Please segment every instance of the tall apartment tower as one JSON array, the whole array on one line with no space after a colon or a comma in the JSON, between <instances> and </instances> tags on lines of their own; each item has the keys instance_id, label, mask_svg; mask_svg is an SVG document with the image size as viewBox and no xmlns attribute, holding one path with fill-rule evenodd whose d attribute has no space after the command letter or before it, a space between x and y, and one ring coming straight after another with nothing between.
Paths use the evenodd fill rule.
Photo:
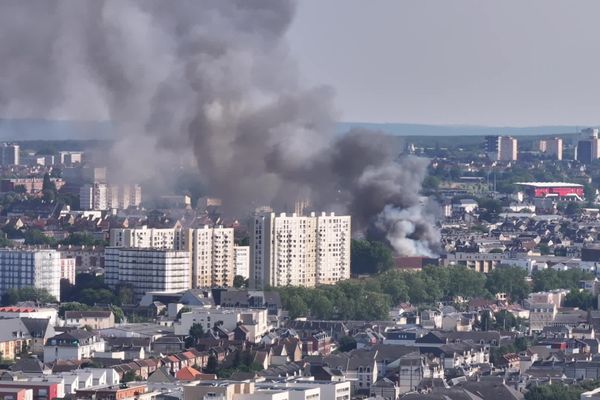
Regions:
<instances>
[{"instance_id":1,"label":"tall apartment tower","mask_svg":"<svg viewBox=\"0 0 600 400\"><path fill-rule=\"evenodd\" d=\"M96 183L92 184L87 184L83 185L80 189L80 208L83 210L99 210L99 211L108 209L108 189L106 184L102 183Z\"/></svg>"},{"instance_id":2,"label":"tall apartment tower","mask_svg":"<svg viewBox=\"0 0 600 400\"><path fill-rule=\"evenodd\" d=\"M3 143L0 147L0 164L4 166L13 165L20 165L20 146L17 144Z\"/></svg>"},{"instance_id":3,"label":"tall apartment tower","mask_svg":"<svg viewBox=\"0 0 600 400\"><path fill-rule=\"evenodd\" d=\"M234 239L234 229L230 228L205 226L199 229L184 229L177 244L178 250L184 250L189 252L192 264L191 277L192 287L232 287L235 274Z\"/></svg>"},{"instance_id":4,"label":"tall apartment tower","mask_svg":"<svg viewBox=\"0 0 600 400\"><path fill-rule=\"evenodd\" d=\"M114 247L141 248L148 248L170 250L177 250L181 241L181 236L182 232L178 230L170 228L164 229L148 228L145 226L140 228L122 229L110 229L109 246Z\"/></svg>"},{"instance_id":5,"label":"tall apartment tower","mask_svg":"<svg viewBox=\"0 0 600 400\"><path fill-rule=\"evenodd\" d=\"M114 248L110 247L105 250L105 276L106 284L114 290L119 284L128 284L132 285L135 297L138 301L146 292L155 291L163 291L170 292L186 290L190 288L189 272L190 266L189 253L184 251L136 248Z\"/></svg>"},{"instance_id":6,"label":"tall apartment tower","mask_svg":"<svg viewBox=\"0 0 600 400\"><path fill-rule=\"evenodd\" d=\"M493 160L498 160L498 157L500 145L500 136L486 136L485 139L484 150L489 158Z\"/></svg>"},{"instance_id":7,"label":"tall apartment tower","mask_svg":"<svg viewBox=\"0 0 600 400\"><path fill-rule=\"evenodd\" d=\"M160 229L139 228L129 229L112 229L110 233L110 246L115 247L156 249L184 251L189 254L190 264L189 277L192 287L209 287L232 286L235 274L234 239L234 229L230 228L205 226L199 229L184 229L180 228Z\"/></svg>"},{"instance_id":8,"label":"tall apartment tower","mask_svg":"<svg viewBox=\"0 0 600 400\"><path fill-rule=\"evenodd\" d=\"M491 160L512 161L516 161L518 156L518 143L517 139L509 136L486 136L484 148L487 155Z\"/></svg>"},{"instance_id":9,"label":"tall apartment tower","mask_svg":"<svg viewBox=\"0 0 600 400\"><path fill-rule=\"evenodd\" d=\"M518 143L517 139L509 136L501 136L499 140L499 145L498 160L507 161L516 161L518 157Z\"/></svg>"},{"instance_id":10,"label":"tall apartment tower","mask_svg":"<svg viewBox=\"0 0 600 400\"><path fill-rule=\"evenodd\" d=\"M589 163L600 158L600 145L599 130L596 128L588 128L581 131L582 134L588 135L588 138L586 139L579 140L576 148L575 159L583 163Z\"/></svg>"},{"instance_id":11,"label":"tall apartment tower","mask_svg":"<svg viewBox=\"0 0 600 400\"><path fill-rule=\"evenodd\" d=\"M331 284L350 277L350 253L351 217L322 213L319 217L313 213L309 216L304 216L268 213L254 215L250 249L250 285L254 288L262 288L266 286L299 286L312 287L323 284Z\"/></svg>"},{"instance_id":12,"label":"tall apartment tower","mask_svg":"<svg viewBox=\"0 0 600 400\"><path fill-rule=\"evenodd\" d=\"M107 198L108 208L113 209L126 209L130 207L139 207L142 200L142 193L141 186L137 184L124 184L122 185L109 185L107 189Z\"/></svg>"},{"instance_id":13,"label":"tall apartment tower","mask_svg":"<svg viewBox=\"0 0 600 400\"><path fill-rule=\"evenodd\" d=\"M539 151L547 155L556 160L562 160L563 156L563 142L562 138L554 138L552 139L546 139L540 140L539 145Z\"/></svg>"},{"instance_id":14,"label":"tall apartment tower","mask_svg":"<svg viewBox=\"0 0 600 400\"><path fill-rule=\"evenodd\" d=\"M61 257L60 253L55 250L22 250L0 249L0 295L3 295L8 289L13 288L33 287L45 289L60 302Z\"/></svg>"},{"instance_id":15,"label":"tall apartment tower","mask_svg":"<svg viewBox=\"0 0 600 400\"><path fill-rule=\"evenodd\" d=\"M234 246L234 258L235 270L234 275L242 276L246 279L249 279L250 261L250 246Z\"/></svg>"}]
</instances>

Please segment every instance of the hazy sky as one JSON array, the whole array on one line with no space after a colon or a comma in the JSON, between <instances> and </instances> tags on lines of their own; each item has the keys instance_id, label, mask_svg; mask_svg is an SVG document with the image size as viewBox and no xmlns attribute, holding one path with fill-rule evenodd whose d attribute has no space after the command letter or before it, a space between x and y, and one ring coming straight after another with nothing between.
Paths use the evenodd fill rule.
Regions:
<instances>
[{"instance_id":1,"label":"hazy sky","mask_svg":"<svg viewBox=\"0 0 600 400\"><path fill-rule=\"evenodd\" d=\"M301 71L309 82L329 84L336 89L338 106L345 121L400 122L505 125L529 125L552 124L595 125L600 123L600 1L596 0L360 0L299 0L297 18L289 34L292 50L299 62Z\"/></svg>"}]
</instances>

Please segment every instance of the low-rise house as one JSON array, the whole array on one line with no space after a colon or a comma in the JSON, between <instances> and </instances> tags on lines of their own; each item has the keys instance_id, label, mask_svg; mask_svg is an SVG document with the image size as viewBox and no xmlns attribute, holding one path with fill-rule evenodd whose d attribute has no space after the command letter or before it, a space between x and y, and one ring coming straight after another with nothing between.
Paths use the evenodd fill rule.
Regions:
<instances>
[{"instance_id":1,"label":"low-rise house","mask_svg":"<svg viewBox=\"0 0 600 400\"><path fill-rule=\"evenodd\" d=\"M266 309L232 309L210 308L195 308L190 311L182 313L180 321L174 324L175 334L183 336L188 334L193 324L201 324L205 331L209 331L213 329L216 323L220 324L220 328L230 331L234 331L239 324L243 324L247 331L247 341L254 343L259 342L261 337L271 329L268 319L268 313Z\"/></svg>"},{"instance_id":2,"label":"low-rise house","mask_svg":"<svg viewBox=\"0 0 600 400\"><path fill-rule=\"evenodd\" d=\"M65 311L65 325L71 327L76 327L81 328L90 327L95 330L111 328L115 326L115 319L112 311Z\"/></svg>"},{"instance_id":3,"label":"low-rise house","mask_svg":"<svg viewBox=\"0 0 600 400\"><path fill-rule=\"evenodd\" d=\"M31 346L32 338L27 327L20 318L12 318L8 319L0 319L0 352L3 359L9 360L13 360L16 356L24 351L27 351Z\"/></svg>"},{"instance_id":4,"label":"low-rise house","mask_svg":"<svg viewBox=\"0 0 600 400\"><path fill-rule=\"evenodd\" d=\"M397 399L401 392L399 387L395 383L389 379L383 378L371 385L369 395L373 397L379 396L379 398L388 399Z\"/></svg>"},{"instance_id":5,"label":"low-rise house","mask_svg":"<svg viewBox=\"0 0 600 400\"><path fill-rule=\"evenodd\" d=\"M166 354L175 353L184 350L184 344L183 340L179 337L175 336L164 336L155 340L152 344L152 349L155 353Z\"/></svg>"},{"instance_id":6,"label":"low-rise house","mask_svg":"<svg viewBox=\"0 0 600 400\"><path fill-rule=\"evenodd\" d=\"M497 367L512 370L519 370L520 368L520 358L518 354L514 353L506 353L501 356L497 364Z\"/></svg>"},{"instance_id":7,"label":"low-rise house","mask_svg":"<svg viewBox=\"0 0 600 400\"><path fill-rule=\"evenodd\" d=\"M72 330L72 331L61 333L49 339L44 347L44 362L52 362L58 360L80 360L93 357L95 352L105 352L105 343L103 339L91 332L83 330Z\"/></svg>"},{"instance_id":8,"label":"low-rise house","mask_svg":"<svg viewBox=\"0 0 600 400\"><path fill-rule=\"evenodd\" d=\"M147 385L142 383L132 383L125 386L117 385L107 387L93 388L76 391L76 398L83 399L111 400L115 399L122 400L150 400L155 398L158 394L158 392L149 391Z\"/></svg>"},{"instance_id":9,"label":"low-rise house","mask_svg":"<svg viewBox=\"0 0 600 400\"><path fill-rule=\"evenodd\" d=\"M29 332L31 339L29 350L32 353L39 356L43 355L44 350L44 346L47 340L55 335L54 326L50 322L50 318L21 318L21 320Z\"/></svg>"}]
</instances>

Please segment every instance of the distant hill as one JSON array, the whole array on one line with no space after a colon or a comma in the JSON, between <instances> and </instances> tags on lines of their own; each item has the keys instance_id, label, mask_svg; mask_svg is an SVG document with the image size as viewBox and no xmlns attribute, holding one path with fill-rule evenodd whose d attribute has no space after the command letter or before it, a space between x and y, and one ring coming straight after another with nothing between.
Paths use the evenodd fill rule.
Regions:
<instances>
[{"instance_id":1,"label":"distant hill","mask_svg":"<svg viewBox=\"0 0 600 400\"><path fill-rule=\"evenodd\" d=\"M441 137L456 136L482 136L489 135L540 136L574 134L584 127L568 126L509 127L497 127L466 125L430 125L422 124L388 123L339 122L336 128L338 133L344 133L353 128L363 128L396 136L437 136ZM0 141L47 140L101 140L114 138L113 128L109 121L83 121L61 120L31 119L0 119Z\"/></svg>"},{"instance_id":2,"label":"distant hill","mask_svg":"<svg viewBox=\"0 0 600 400\"><path fill-rule=\"evenodd\" d=\"M397 123L374 123L352 122L341 122L337 124L337 133L344 133L353 128L363 128L398 136L472 136L501 135L522 136L531 135L538 136L555 135L572 134L577 132L584 127L569 126L548 126L526 127L499 127L464 125L433 125L419 124Z\"/></svg>"},{"instance_id":3,"label":"distant hill","mask_svg":"<svg viewBox=\"0 0 600 400\"><path fill-rule=\"evenodd\" d=\"M81 121L59 120L31 119L0 119L0 141L46 140L99 140L110 139L112 136L112 127L109 121Z\"/></svg>"}]
</instances>

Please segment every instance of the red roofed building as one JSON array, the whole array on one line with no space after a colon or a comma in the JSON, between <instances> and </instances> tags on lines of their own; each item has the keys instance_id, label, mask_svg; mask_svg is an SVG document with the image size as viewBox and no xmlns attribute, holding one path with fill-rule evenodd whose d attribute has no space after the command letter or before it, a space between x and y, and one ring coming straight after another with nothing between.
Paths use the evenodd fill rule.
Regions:
<instances>
[{"instance_id":1,"label":"red roofed building","mask_svg":"<svg viewBox=\"0 0 600 400\"><path fill-rule=\"evenodd\" d=\"M584 198L584 190L583 185L563 182L520 182L515 184L520 186L528 196L535 198L555 198L563 200L582 201Z\"/></svg>"}]
</instances>

